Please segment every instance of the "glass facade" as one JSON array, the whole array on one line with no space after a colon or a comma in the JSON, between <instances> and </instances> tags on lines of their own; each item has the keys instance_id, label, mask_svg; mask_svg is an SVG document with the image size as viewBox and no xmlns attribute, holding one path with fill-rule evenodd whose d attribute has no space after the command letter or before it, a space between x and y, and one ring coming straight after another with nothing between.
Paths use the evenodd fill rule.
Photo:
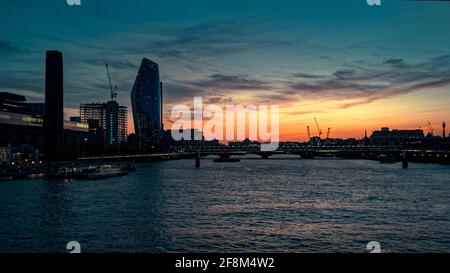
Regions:
<instances>
[{"instance_id":1,"label":"glass facade","mask_svg":"<svg viewBox=\"0 0 450 273\"><path fill-rule=\"evenodd\" d=\"M144 58L139 69L131 94L131 99L135 132L138 137L142 140L151 140L155 131L159 131L162 129L161 112L161 88L159 70L158 64L150 60Z\"/></svg>"}]
</instances>

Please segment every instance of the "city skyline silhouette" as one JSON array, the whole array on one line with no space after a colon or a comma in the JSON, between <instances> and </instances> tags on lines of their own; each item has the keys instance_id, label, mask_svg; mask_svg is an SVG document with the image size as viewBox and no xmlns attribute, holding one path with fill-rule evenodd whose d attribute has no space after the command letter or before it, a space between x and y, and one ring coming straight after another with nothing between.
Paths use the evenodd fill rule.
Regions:
<instances>
[{"instance_id":1,"label":"city skyline silhouette","mask_svg":"<svg viewBox=\"0 0 450 273\"><path fill-rule=\"evenodd\" d=\"M47 1L40 3L43 13L35 13L36 4L23 1L9 1L2 4L0 23L5 26L0 46L2 56L0 72L0 91L24 94L31 101L42 101L44 96L44 72L42 60L46 50L55 48L65 53L65 117L79 115L79 105L83 103L102 102L108 99L109 89L103 63L110 63L113 80L118 86L118 101L128 108L129 133L133 133L130 93L142 58L148 58L160 64L161 80L164 84L164 124L170 124L169 113L174 104L191 102L194 96L202 96L206 102L217 104L279 104L281 111L281 140L302 141L307 139L306 126L314 127L314 117L318 118L323 127L332 127L333 137L362 137L366 130L370 132L385 126L401 129L424 128L429 120L437 127L450 117L445 101L449 101L450 65L448 14L450 7L447 3L420 4L409 1L386 1L378 8L368 6L364 1L355 0L346 2L326 1L307 2L287 1L281 4L264 1L257 5L226 2L203 5L200 0L188 5L179 0L166 4L150 1L136 1L134 6L122 5L121 1L86 1L80 7L70 7L63 1ZM18 13L31 19L19 21L9 15Z\"/></svg>"}]
</instances>

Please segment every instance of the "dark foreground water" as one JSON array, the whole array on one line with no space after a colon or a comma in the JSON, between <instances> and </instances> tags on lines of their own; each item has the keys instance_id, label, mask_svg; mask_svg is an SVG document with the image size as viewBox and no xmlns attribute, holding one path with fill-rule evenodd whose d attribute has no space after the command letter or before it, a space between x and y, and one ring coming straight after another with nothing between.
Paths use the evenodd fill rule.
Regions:
<instances>
[{"instance_id":1,"label":"dark foreground water","mask_svg":"<svg viewBox=\"0 0 450 273\"><path fill-rule=\"evenodd\" d=\"M211 159L202 160L202 169L195 170L193 160L175 161L137 165L138 171L126 177L99 181L59 181L33 180L0 183L0 252L66 252L67 241L79 241L84 252L365 252L368 241L378 241L385 252L450 252L450 166L422 164L411 164L409 169L403 170L400 164L388 165L359 160L302 160L290 158L272 160L247 159L237 163L213 163Z\"/></svg>"}]
</instances>

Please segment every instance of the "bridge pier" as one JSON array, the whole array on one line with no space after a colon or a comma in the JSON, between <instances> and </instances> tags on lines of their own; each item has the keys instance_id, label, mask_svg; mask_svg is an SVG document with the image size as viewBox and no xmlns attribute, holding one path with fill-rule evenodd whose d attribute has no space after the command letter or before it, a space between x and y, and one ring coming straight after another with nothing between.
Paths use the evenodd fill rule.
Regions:
<instances>
[{"instance_id":1,"label":"bridge pier","mask_svg":"<svg viewBox=\"0 0 450 273\"><path fill-rule=\"evenodd\" d=\"M267 159L275 153L272 152L257 152L259 153L255 153L260 156L261 156L262 159Z\"/></svg>"},{"instance_id":2,"label":"bridge pier","mask_svg":"<svg viewBox=\"0 0 450 273\"><path fill-rule=\"evenodd\" d=\"M196 169L200 168L201 162L200 163L200 158L201 156L199 152L197 152L196 155L195 167L198 168Z\"/></svg>"},{"instance_id":3,"label":"bridge pier","mask_svg":"<svg viewBox=\"0 0 450 273\"><path fill-rule=\"evenodd\" d=\"M305 153L301 153L299 154L302 159L314 159L314 153L312 152L303 152Z\"/></svg>"}]
</instances>

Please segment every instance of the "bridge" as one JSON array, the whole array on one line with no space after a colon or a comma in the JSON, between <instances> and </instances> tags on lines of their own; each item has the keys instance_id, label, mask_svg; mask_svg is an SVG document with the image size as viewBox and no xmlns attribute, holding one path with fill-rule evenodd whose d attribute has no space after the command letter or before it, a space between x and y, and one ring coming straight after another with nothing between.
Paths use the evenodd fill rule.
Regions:
<instances>
[{"instance_id":1,"label":"bridge","mask_svg":"<svg viewBox=\"0 0 450 273\"><path fill-rule=\"evenodd\" d=\"M211 156L217 156L221 158L229 158L233 156L243 156L251 154L260 156L263 159L268 159L272 156L279 155L296 155L303 159L311 159L325 157L332 157L348 159L358 159L381 160L401 161L437 163L450 164L450 151L446 150L433 150L405 149L401 147L371 146L364 147L350 146L335 146L329 147L324 146L320 147L281 147L275 151L262 151L256 148L245 149L217 148L185 149L168 153L157 153L129 155L115 155L78 158L83 161L115 161L148 162L166 160L171 160L196 157L197 153L202 157Z\"/></svg>"}]
</instances>

